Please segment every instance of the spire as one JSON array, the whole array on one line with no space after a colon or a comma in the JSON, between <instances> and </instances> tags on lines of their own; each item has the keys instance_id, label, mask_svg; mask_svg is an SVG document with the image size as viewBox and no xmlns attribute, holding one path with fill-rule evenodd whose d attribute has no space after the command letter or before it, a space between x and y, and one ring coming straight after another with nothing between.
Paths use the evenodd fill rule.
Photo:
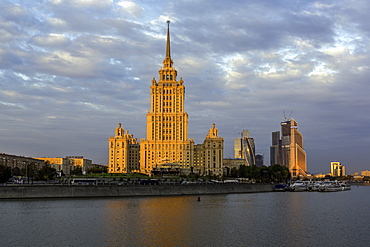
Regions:
<instances>
[{"instance_id":1,"label":"spire","mask_svg":"<svg viewBox=\"0 0 370 247\"><path fill-rule=\"evenodd\" d=\"M166 57L163 62L164 64L164 68L171 68L173 63L172 58L171 60L170 49L170 30L169 28L170 22L168 19L167 23L168 25L167 29L167 33L166 50Z\"/></svg>"},{"instance_id":2,"label":"spire","mask_svg":"<svg viewBox=\"0 0 370 247\"><path fill-rule=\"evenodd\" d=\"M168 27L167 30L167 36L166 51L166 58L171 58L170 53L170 31L169 26L170 24L170 20L167 20Z\"/></svg>"}]
</instances>

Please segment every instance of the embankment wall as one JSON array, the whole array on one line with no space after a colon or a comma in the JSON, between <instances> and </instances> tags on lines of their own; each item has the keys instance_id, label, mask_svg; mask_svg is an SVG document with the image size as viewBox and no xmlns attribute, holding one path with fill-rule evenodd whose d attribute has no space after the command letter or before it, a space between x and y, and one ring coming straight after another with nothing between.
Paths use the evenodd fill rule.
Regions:
<instances>
[{"instance_id":1,"label":"embankment wall","mask_svg":"<svg viewBox=\"0 0 370 247\"><path fill-rule=\"evenodd\" d=\"M142 196L165 196L188 195L225 194L232 193L246 193L269 192L273 191L273 185L269 184L240 184L236 185L139 185L121 186L117 185L111 186L82 186L54 185L45 185L41 186L29 185L3 186L0 187L0 199L21 199L44 198L78 198L101 197L119 197Z\"/></svg>"}]
</instances>

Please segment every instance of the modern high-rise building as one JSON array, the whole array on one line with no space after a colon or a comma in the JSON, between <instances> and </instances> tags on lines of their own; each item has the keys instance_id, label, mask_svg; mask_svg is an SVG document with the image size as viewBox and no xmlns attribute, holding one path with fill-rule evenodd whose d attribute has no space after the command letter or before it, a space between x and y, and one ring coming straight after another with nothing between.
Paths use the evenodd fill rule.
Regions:
<instances>
[{"instance_id":1,"label":"modern high-rise building","mask_svg":"<svg viewBox=\"0 0 370 247\"><path fill-rule=\"evenodd\" d=\"M240 134L240 138L236 138L234 141L234 158L243 158L244 160L243 143L243 139L248 138L250 138L250 131L248 130L243 130Z\"/></svg>"},{"instance_id":2,"label":"modern high-rise building","mask_svg":"<svg viewBox=\"0 0 370 247\"><path fill-rule=\"evenodd\" d=\"M240 133L242 137L234 139L234 157L237 158L245 159L246 163L245 165L249 166L254 165L256 164L255 149L255 144L254 139L250 137L250 131L248 130L242 130L244 131Z\"/></svg>"},{"instance_id":3,"label":"modern high-rise building","mask_svg":"<svg viewBox=\"0 0 370 247\"><path fill-rule=\"evenodd\" d=\"M270 165L278 164L282 164L281 157L282 156L281 149L280 131L275 131L277 132L272 132L272 144L270 147Z\"/></svg>"},{"instance_id":4,"label":"modern high-rise building","mask_svg":"<svg viewBox=\"0 0 370 247\"><path fill-rule=\"evenodd\" d=\"M279 164L288 167L292 177L306 176L307 169L306 160L306 152L304 151L303 140L303 136L298 129L298 123L292 118L281 123L281 139L279 138L280 132L278 131L272 133L272 145L270 148L270 165Z\"/></svg>"},{"instance_id":5,"label":"modern high-rise building","mask_svg":"<svg viewBox=\"0 0 370 247\"><path fill-rule=\"evenodd\" d=\"M177 79L177 71L173 65L173 61L171 57L170 40L170 30L168 21L167 32L166 51L166 55L163 61L163 66L159 71L159 76L158 81L153 77L150 88L150 108L146 116L146 138L140 139L140 144L135 143L132 138L128 137L135 145L140 145L137 150L140 154L140 172L147 174L163 174L164 172L188 174L197 172L201 175L222 175L223 149L223 138L218 136L218 130L213 124L203 143L204 144L194 145L194 140L188 137L188 115L185 111L185 90L183 78ZM132 160L133 163L126 157L130 150L137 147L132 145L124 150L121 141L116 142L118 138L112 138L109 140L110 150L109 172L120 173L131 172L130 167L136 167L136 161ZM116 154L121 154L115 158Z\"/></svg>"},{"instance_id":6,"label":"modern high-rise building","mask_svg":"<svg viewBox=\"0 0 370 247\"><path fill-rule=\"evenodd\" d=\"M254 164L258 167L260 167L264 166L264 155L262 154L256 154L256 164Z\"/></svg>"},{"instance_id":7,"label":"modern high-rise building","mask_svg":"<svg viewBox=\"0 0 370 247\"><path fill-rule=\"evenodd\" d=\"M331 170L331 175L336 177L340 176L344 176L346 175L346 171L345 166L341 165L341 163L336 161L335 162L331 162L330 166Z\"/></svg>"}]
</instances>

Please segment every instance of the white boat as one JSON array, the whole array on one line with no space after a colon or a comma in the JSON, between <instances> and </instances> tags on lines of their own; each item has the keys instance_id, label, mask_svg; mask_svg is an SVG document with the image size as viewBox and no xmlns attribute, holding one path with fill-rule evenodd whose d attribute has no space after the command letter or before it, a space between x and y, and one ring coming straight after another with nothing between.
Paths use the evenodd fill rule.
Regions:
<instances>
[{"instance_id":1,"label":"white boat","mask_svg":"<svg viewBox=\"0 0 370 247\"><path fill-rule=\"evenodd\" d=\"M346 190L351 190L351 186L348 182L344 181L343 181L339 183L341 187L341 188L343 191Z\"/></svg>"},{"instance_id":2,"label":"white boat","mask_svg":"<svg viewBox=\"0 0 370 247\"><path fill-rule=\"evenodd\" d=\"M322 182L321 181L317 181L315 182L310 182L307 186L307 190L310 191L319 191L322 184Z\"/></svg>"},{"instance_id":3,"label":"white boat","mask_svg":"<svg viewBox=\"0 0 370 247\"><path fill-rule=\"evenodd\" d=\"M319 191L324 192L330 192L341 191L342 189L341 185L336 181L327 181L323 182L319 189Z\"/></svg>"},{"instance_id":4,"label":"white boat","mask_svg":"<svg viewBox=\"0 0 370 247\"><path fill-rule=\"evenodd\" d=\"M307 191L307 184L305 182L301 181L297 181L295 182L291 185L290 186L290 190L293 191Z\"/></svg>"}]
</instances>

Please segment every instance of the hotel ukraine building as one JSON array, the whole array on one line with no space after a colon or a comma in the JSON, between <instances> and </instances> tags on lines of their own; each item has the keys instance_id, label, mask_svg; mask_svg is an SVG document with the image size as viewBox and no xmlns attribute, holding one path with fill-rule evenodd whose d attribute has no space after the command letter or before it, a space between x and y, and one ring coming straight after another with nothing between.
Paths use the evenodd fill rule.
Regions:
<instances>
[{"instance_id":1,"label":"hotel ukraine building","mask_svg":"<svg viewBox=\"0 0 370 247\"><path fill-rule=\"evenodd\" d=\"M119 124L115 131L115 136L109 138L108 142L109 156L108 154L109 173L124 173L139 172L147 174L187 174L212 175L221 176L223 173L223 148L224 142L223 138L218 136L218 130L213 123L202 144L194 144L194 140L188 137L188 115L185 111L184 105L185 99L185 88L183 78L177 79L177 71L173 65L173 61L171 58L169 20L167 29L166 56L163 62L163 66L159 71L159 77L158 81L153 77L150 88L150 108L146 116L146 138L141 138L140 143Z\"/></svg>"}]
</instances>

